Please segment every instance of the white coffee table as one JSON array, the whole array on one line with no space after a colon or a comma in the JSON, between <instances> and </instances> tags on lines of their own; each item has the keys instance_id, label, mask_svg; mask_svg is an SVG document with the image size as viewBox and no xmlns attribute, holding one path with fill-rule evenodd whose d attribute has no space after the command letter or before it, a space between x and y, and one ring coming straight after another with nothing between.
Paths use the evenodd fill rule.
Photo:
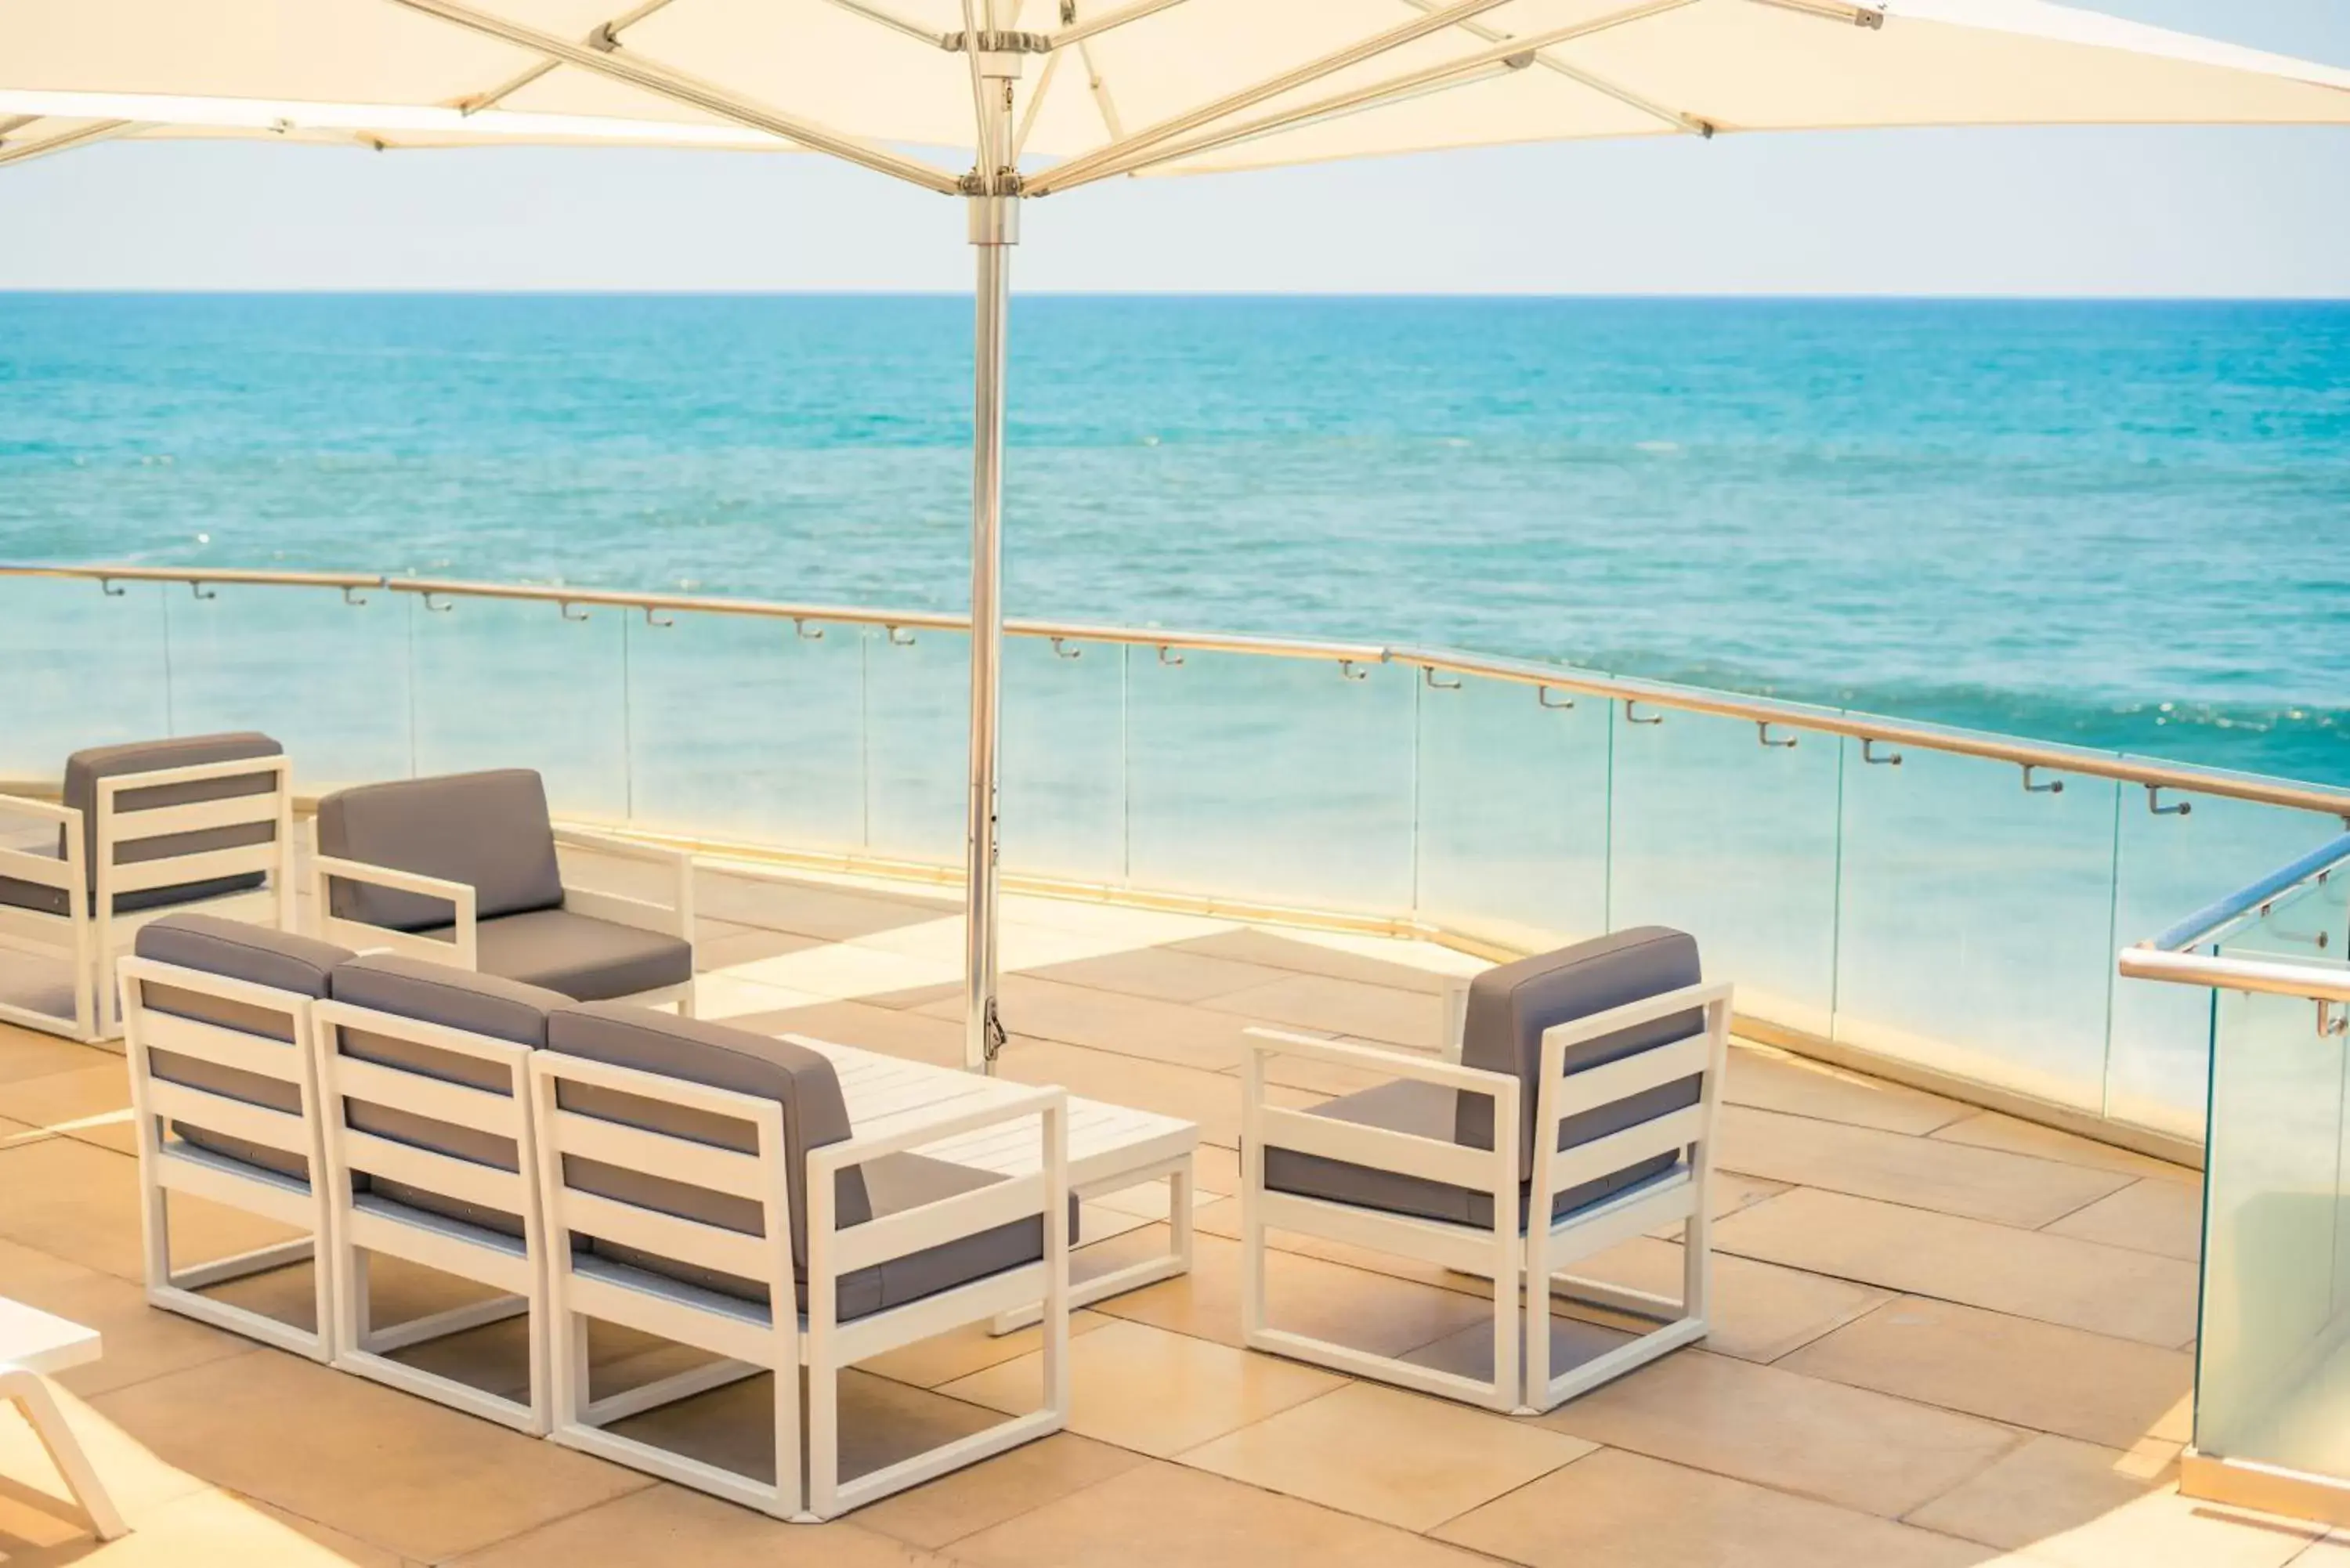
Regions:
<instances>
[{"instance_id":1,"label":"white coffee table","mask_svg":"<svg viewBox=\"0 0 2350 1568\"><path fill-rule=\"evenodd\" d=\"M102 1352L98 1332L5 1298L0 1298L0 1397L16 1405L42 1443L81 1513L99 1540L112 1540L125 1533L127 1528L68 1426L47 1380L49 1375L97 1360Z\"/></svg>"},{"instance_id":2,"label":"white coffee table","mask_svg":"<svg viewBox=\"0 0 2350 1568\"><path fill-rule=\"evenodd\" d=\"M1170 1244L1166 1252L1072 1281L1069 1300L1075 1309L1190 1272L1193 1257L1193 1157L1201 1137L1198 1124L1170 1116L1072 1096L1068 1099L1068 1168L1071 1190L1083 1201L1164 1179L1170 1186ZM892 1120L953 1102L981 1109L989 1099L1024 1093L1025 1085L799 1035L785 1037L833 1061L852 1127L858 1137L889 1130ZM920 1147L917 1154L1012 1177L1032 1174L1039 1166L1036 1134L1012 1127L984 1129ZM992 1326L999 1335L1039 1321L1040 1308L1002 1314Z\"/></svg>"}]
</instances>

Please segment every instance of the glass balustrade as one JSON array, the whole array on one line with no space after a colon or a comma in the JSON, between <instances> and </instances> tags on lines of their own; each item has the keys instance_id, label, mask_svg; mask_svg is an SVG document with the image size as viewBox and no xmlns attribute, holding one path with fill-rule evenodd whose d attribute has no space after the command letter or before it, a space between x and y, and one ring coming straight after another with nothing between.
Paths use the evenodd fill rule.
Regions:
<instances>
[{"instance_id":1,"label":"glass balustrade","mask_svg":"<svg viewBox=\"0 0 2350 1568\"><path fill-rule=\"evenodd\" d=\"M2350 1037L2341 1027L2350 1002L2324 1005L2306 996L2222 991L2192 992L2210 1007L2211 1085L2201 1322L2198 1345L2196 1445L2202 1455L2350 1479ZM2350 862L2331 876L2283 897L2215 944L2219 957L2290 962L2349 982Z\"/></svg>"},{"instance_id":2,"label":"glass balustrade","mask_svg":"<svg viewBox=\"0 0 2350 1568\"><path fill-rule=\"evenodd\" d=\"M1898 746L1843 735L1844 716L1794 708L1770 725L1682 706L1663 688L1636 701L1392 661L1014 636L1004 649L1000 816L1007 874L1209 900L1400 919L1520 951L1649 922L1690 929L1749 1018L2189 1139L2202 1132L2210 1021L2199 991L2113 980L2114 950L2302 854L2339 829L2331 816L2210 794L2158 793L2059 765L2033 771L1908 740ZM0 706L0 773L25 782L54 781L73 749L163 734L259 727L286 742L305 794L365 780L493 766L538 767L558 813L699 838L959 867L962 858L969 639L959 631L435 591L0 576L0 653L11 676Z\"/></svg>"}]
</instances>

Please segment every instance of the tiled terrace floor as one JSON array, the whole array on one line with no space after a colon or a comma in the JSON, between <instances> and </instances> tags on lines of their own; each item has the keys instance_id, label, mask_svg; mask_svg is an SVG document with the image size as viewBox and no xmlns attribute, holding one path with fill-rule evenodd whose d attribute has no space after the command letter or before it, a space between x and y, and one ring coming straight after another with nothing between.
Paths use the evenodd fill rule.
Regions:
<instances>
[{"instance_id":1,"label":"tiled terrace floor","mask_svg":"<svg viewBox=\"0 0 2350 1568\"><path fill-rule=\"evenodd\" d=\"M2187 1427L2198 1231L2193 1172L1758 1048L1734 1051L1725 1116L1715 1335L1540 1419L1507 1419L1238 1350L1234 1132L1242 1026L1266 1020L1427 1050L1436 1043L1438 973L1475 966L1442 950L1093 905L1012 898L1004 942L1008 1074L1201 1121L1198 1272L1081 1314L1073 1430L821 1527L789 1527L145 1307L120 1059L26 1033L0 1031L0 1291L101 1328L107 1358L65 1377L72 1410L135 1529L101 1550L34 1503L56 1480L20 1423L0 1411L0 1563L174 1567L448 1563L490 1568L789 1564L1343 1564L1948 1568L1998 1563L2055 1568L2270 1568L2350 1560L2350 1545L2307 1527L2181 1501L2171 1480ZM951 894L813 877L764 880L712 868L702 887L704 1013L946 1063L959 1059L959 928ZM1279 1252L1271 1272L1274 1314L1392 1354L1473 1355L1482 1308L1476 1282L1302 1241ZM1035 1378L1033 1337L964 1334L884 1358L855 1376L844 1431L858 1469L984 1420L975 1407L1024 1400ZM733 1462L759 1463L757 1382L647 1418ZM1164 1192L1088 1213L1095 1246L1137 1246L1164 1218ZM1590 1272L1635 1286L1677 1279L1675 1241L1636 1241ZM444 1353L494 1380L516 1370L511 1324ZM193 1212L185 1244L227 1251L265 1240L244 1220ZM1299 1104L1348 1085L1305 1068L1286 1083ZM307 1266L249 1287L298 1303ZM1562 1316L1561 1342L1588 1345L1607 1331Z\"/></svg>"}]
</instances>

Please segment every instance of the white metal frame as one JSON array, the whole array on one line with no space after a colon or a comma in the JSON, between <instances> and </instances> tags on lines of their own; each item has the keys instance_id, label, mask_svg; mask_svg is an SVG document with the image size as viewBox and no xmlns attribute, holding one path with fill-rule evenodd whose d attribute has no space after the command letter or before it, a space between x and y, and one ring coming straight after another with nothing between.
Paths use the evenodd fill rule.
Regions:
<instances>
[{"instance_id":1,"label":"white metal frame","mask_svg":"<svg viewBox=\"0 0 2350 1568\"><path fill-rule=\"evenodd\" d=\"M1528 1214L1547 1217L1558 1193L1665 1152L1687 1152L1680 1170L1545 1224L1520 1225L1518 1130L1522 1087L1516 1076L1386 1050L1254 1027L1243 1069L1242 1328L1247 1346L1514 1414L1542 1412L1705 1334L1711 1277L1710 1205L1717 1112L1731 1018L1731 987L1725 983L1688 987L1547 1029L1543 1038ZM1315 1235L1494 1279L1493 1378L1484 1382L1268 1325L1263 1256L1269 1227ZM1485 1150L1287 1109L1265 1102L1265 1061L1289 1054L1492 1097L1495 1148ZM1266 1189L1263 1161L1268 1146L1492 1193L1493 1221L1486 1228L1450 1223ZM1566 1272L1574 1263L1647 1231L1678 1222L1685 1224L1683 1291L1677 1300L1575 1277ZM1548 1290L1659 1324L1629 1343L1554 1377L1550 1368ZM1557 1145L1564 1120L1691 1076L1701 1077L1699 1102L1563 1151ZM1704 1013L1699 1033L1569 1076L1563 1063L1570 1046L1695 1009ZM1537 1280L1548 1286L1521 1305L1521 1286Z\"/></svg>"},{"instance_id":2,"label":"white metal frame","mask_svg":"<svg viewBox=\"0 0 2350 1568\"><path fill-rule=\"evenodd\" d=\"M314 842L309 868L309 885L316 933L325 940L359 950L383 951L472 971L478 969L476 892L469 884L317 853ZM558 827L553 833L557 846L662 867L671 873L671 902L664 904L613 893L565 887L563 907L571 912L616 924L678 938L691 944L694 939L693 858L691 853L578 828ZM451 905L453 940L446 942L332 914L328 880L353 881L434 898ZM616 999L650 1006L674 1003L682 1017L694 1015L694 984L691 976L686 981Z\"/></svg>"},{"instance_id":3,"label":"white metal frame","mask_svg":"<svg viewBox=\"0 0 2350 1568\"><path fill-rule=\"evenodd\" d=\"M67 1420L47 1382L48 1375L98 1360L103 1345L98 1332L12 1301L0 1298L0 1400L15 1404L64 1480L73 1504L99 1541L111 1541L126 1533L127 1526Z\"/></svg>"},{"instance_id":4,"label":"white metal frame","mask_svg":"<svg viewBox=\"0 0 2350 1568\"><path fill-rule=\"evenodd\" d=\"M312 1007L330 1224L328 1266L334 1299L333 1366L536 1436L547 1432L550 1408L550 1344L535 1130L528 1081L529 1047L341 1002L321 1000ZM520 1401L390 1358L390 1352L519 1315L528 1315L529 1393ZM369 1308L369 1259L379 1251L496 1289L501 1295L385 1327L373 1324ZM349 1125L348 1098L473 1129L515 1144L518 1168L512 1172L374 1134ZM524 1236L491 1242L455 1224L405 1217L360 1201L351 1179L360 1172L519 1217ZM348 1029L489 1063L508 1075L505 1095L412 1069L345 1054L342 1043Z\"/></svg>"},{"instance_id":5,"label":"white metal frame","mask_svg":"<svg viewBox=\"0 0 2350 1568\"><path fill-rule=\"evenodd\" d=\"M804 1172L788 1168L781 1106L775 1102L542 1050L529 1063L546 1246L553 1370L552 1439L775 1516L804 1522L824 1520L1064 1428L1068 1414L1066 1098L1059 1088L1029 1091L971 1109L913 1116L879 1134L809 1150ZM1045 1303L1043 1406L850 1481L838 1478L837 1378L846 1367L880 1354L1039 1300ZM1043 1150L1038 1171L844 1229L834 1210L835 1176L841 1168L985 1127L1035 1119ZM606 1429L610 1422L762 1373L775 1374L775 1480L770 1484ZM1044 1259L910 1303L842 1324L835 1315L841 1275L1031 1216L1043 1217ZM568 1154L759 1202L764 1233L753 1236L617 1200L566 1184ZM579 1271L569 1241L580 1232L764 1283L771 1311L692 1291L641 1288ZM721 1360L598 1400L590 1397L588 1320L618 1323L709 1352ZM756 1130L756 1152L738 1152L562 1109L556 1096L565 1082L656 1100L749 1124ZM808 1313L797 1314L790 1233L794 1186L806 1188Z\"/></svg>"},{"instance_id":6,"label":"white metal frame","mask_svg":"<svg viewBox=\"0 0 2350 1568\"><path fill-rule=\"evenodd\" d=\"M290 929L294 924L291 760L278 754L104 776L96 783L94 865L86 857L83 812L57 803L0 795L0 813L57 824L63 835L65 853L58 858L16 849L0 849L0 874L66 891L69 909L62 916L0 905L0 942L20 950L55 956L72 965L75 1009L70 1018L0 1002L0 1019L87 1042L111 1039L120 1033L121 1018L109 967L134 941L139 929L167 915L199 911L247 919L265 912L265 923ZM120 846L173 835L263 824L275 827L268 842L117 864ZM258 793L130 811L120 808L119 796L134 791L271 774L274 787ZM122 913L113 907L120 895L254 873L268 877L262 888Z\"/></svg>"},{"instance_id":7,"label":"white metal frame","mask_svg":"<svg viewBox=\"0 0 2350 1568\"><path fill-rule=\"evenodd\" d=\"M147 1295L150 1303L322 1362L332 1360L334 1316L329 1271L321 1261L314 1270L316 1330L308 1330L201 1293L205 1288L317 1257L329 1233L309 996L134 956L118 965L141 1191L142 1243ZM173 1270L168 1224L168 1199L174 1191L187 1194L307 1231L308 1236L191 1267ZM149 1054L157 1049L292 1084L297 1087L301 1110L292 1114L154 1077ZM282 1040L151 1009L144 999L151 983L267 1011L286 1020L291 1040ZM227 1160L164 1136L163 1122L179 1120L306 1158L308 1182Z\"/></svg>"}]
</instances>

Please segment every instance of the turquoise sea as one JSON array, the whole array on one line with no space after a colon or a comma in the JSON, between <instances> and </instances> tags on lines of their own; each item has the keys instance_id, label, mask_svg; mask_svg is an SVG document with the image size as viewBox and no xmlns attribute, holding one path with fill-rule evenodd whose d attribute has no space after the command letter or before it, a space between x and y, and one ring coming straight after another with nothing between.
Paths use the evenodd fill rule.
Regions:
<instances>
[{"instance_id":1,"label":"turquoise sea","mask_svg":"<svg viewBox=\"0 0 2350 1568\"><path fill-rule=\"evenodd\" d=\"M1025 297L1014 305L1006 596L1011 614L1445 643L2321 780L2350 784L2350 303L2116 303L1832 300ZM956 608L966 592L970 306L951 296L0 296L0 559L348 569Z\"/></svg>"}]
</instances>

